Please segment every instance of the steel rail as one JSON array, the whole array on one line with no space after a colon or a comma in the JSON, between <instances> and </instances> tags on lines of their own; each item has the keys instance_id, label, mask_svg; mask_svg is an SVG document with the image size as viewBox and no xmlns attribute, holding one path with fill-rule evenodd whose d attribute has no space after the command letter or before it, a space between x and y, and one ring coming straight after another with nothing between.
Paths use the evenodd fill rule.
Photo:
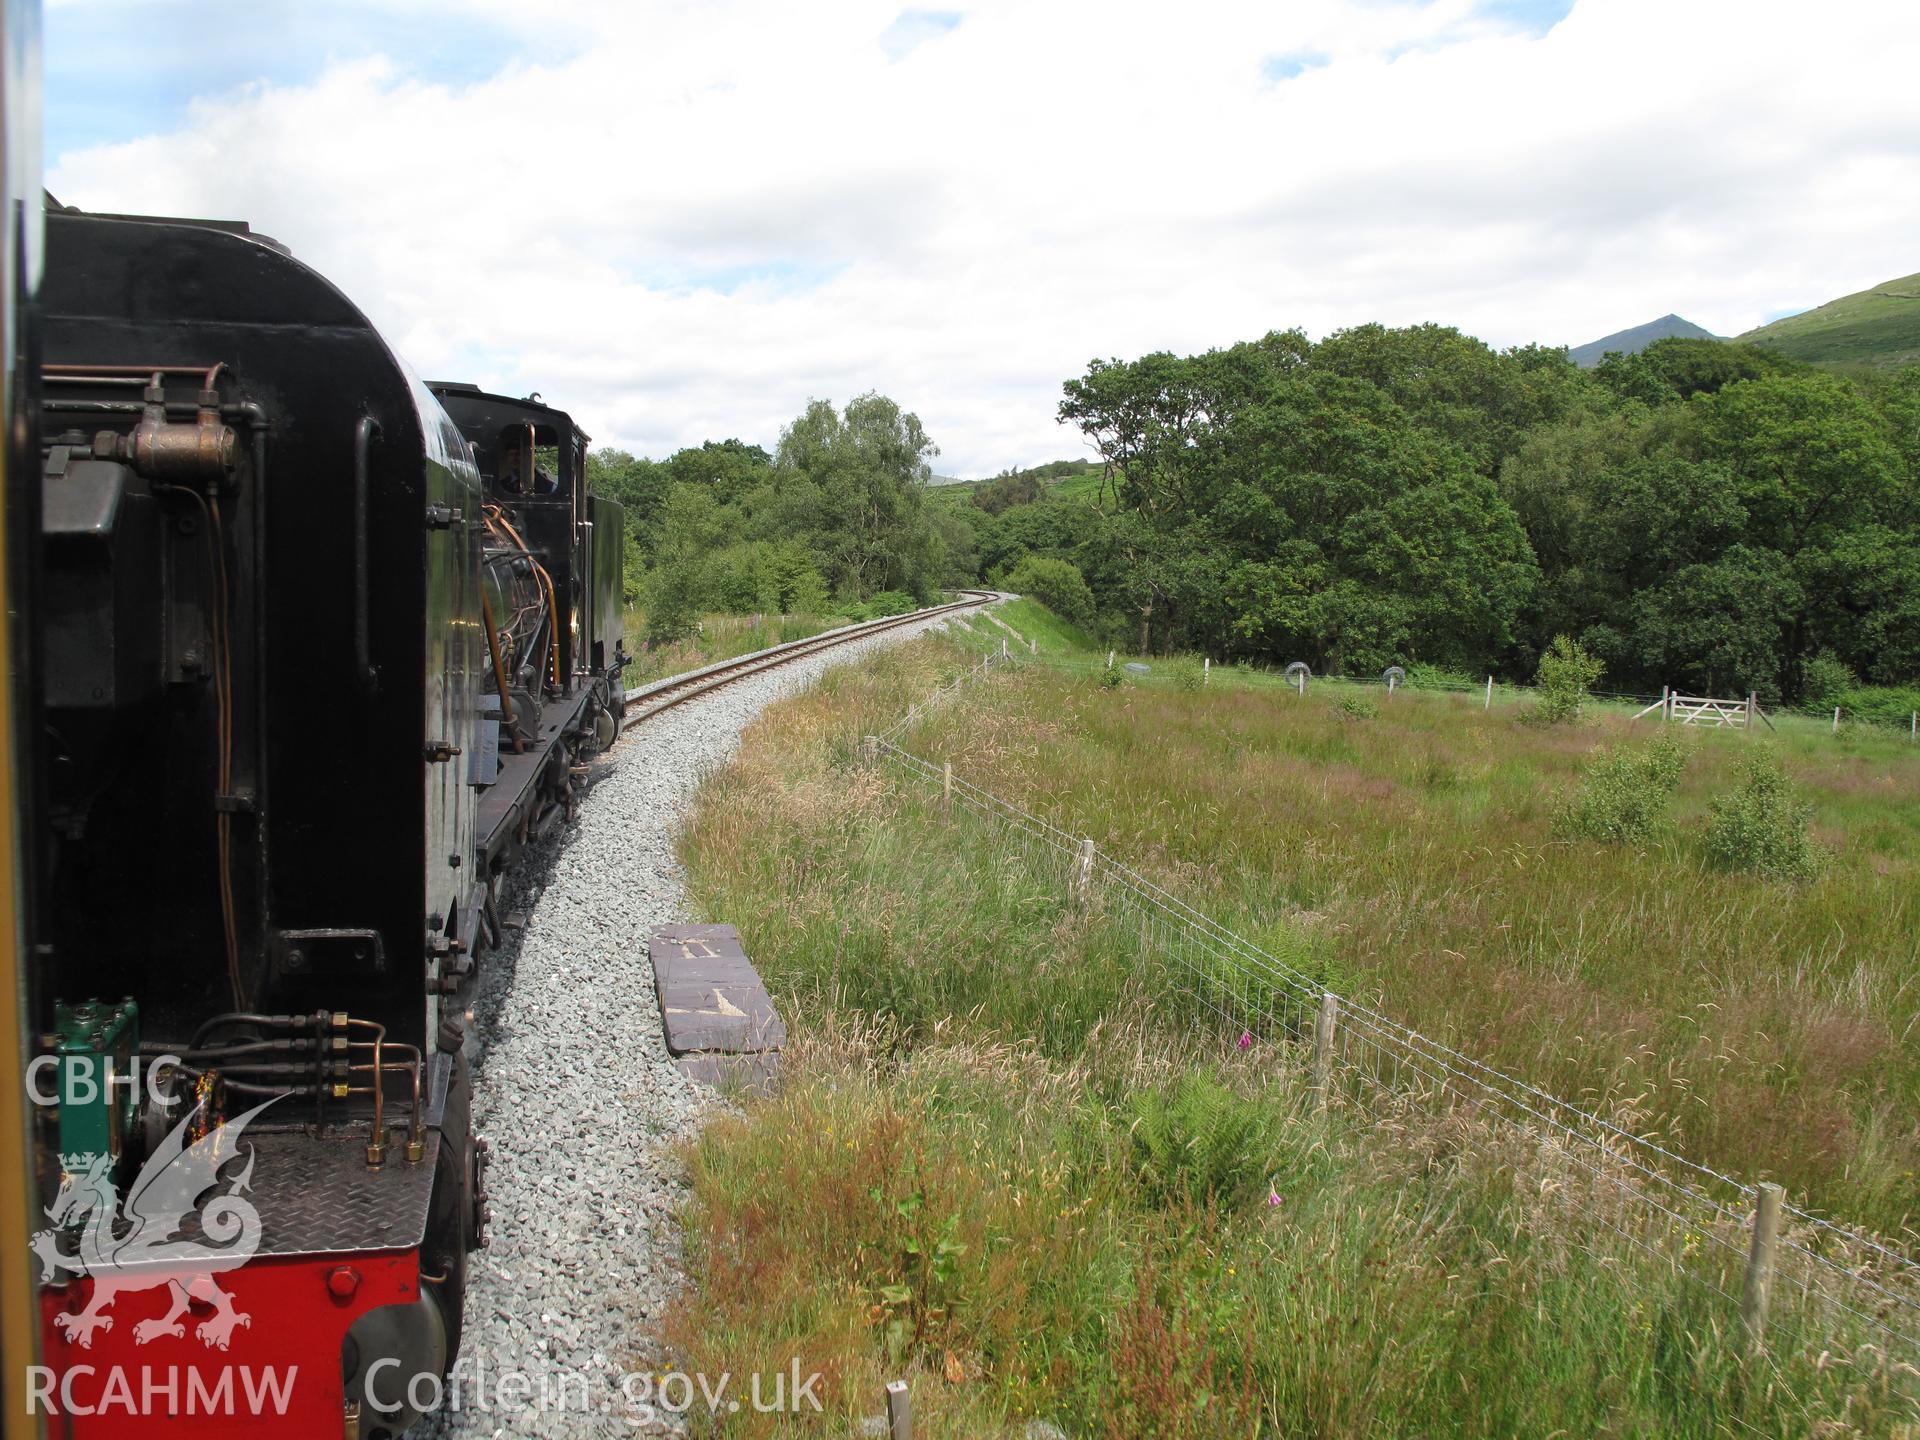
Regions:
<instances>
[{"instance_id":1,"label":"steel rail","mask_svg":"<svg viewBox=\"0 0 1920 1440\"><path fill-rule=\"evenodd\" d=\"M855 624L723 661L628 690L622 695L623 730L670 708L742 678L845 644L911 624L989 603L998 596L992 591L965 590L958 592L965 598L903 614Z\"/></svg>"}]
</instances>

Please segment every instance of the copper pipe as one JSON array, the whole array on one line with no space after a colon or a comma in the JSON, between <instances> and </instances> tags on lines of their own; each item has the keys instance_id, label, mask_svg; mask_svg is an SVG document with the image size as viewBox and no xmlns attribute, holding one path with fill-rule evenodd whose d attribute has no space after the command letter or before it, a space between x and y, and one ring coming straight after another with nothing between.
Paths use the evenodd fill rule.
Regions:
<instances>
[{"instance_id":1,"label":"copper pipe","mask_svg":"<svg viewBox=\"0 0 1920 1440\"><path fill-rule=\"evenodd\" d=\"M407 1157L409 1163L417 1163L424 1152L424 1133L422 1103L422 1059L418 1047L395 1042L390 1048L408 1053L407 1067L411 1082L411 1110L409 1122ZM349 1073L377 1072L376 1093L383 1085L385 1072L394 1068L377 1059L373 1065L347 1065ZM366 1048L363 1044L349 1048Z\"/></svg>"},{"instance_id":2,"label":"copper pipe","mask_svg":"<svg viewBox=\"0 0 1920 1440\"><path fill-rule=\"evenodd\" d=\"M535 560L534 567L546 591L550 621L550 649L552 681L556 689L564 689L564 680L561 672L560 623L556 591L549 572Z\"/></svg>"},{"instance_id":3,"label":"copper pipe","mask_svg":"<svg viewBox=\"0 0 1920 1440\"><path fill-rule=\"evenodd\" d=\"M550 623L549 644L551 661L550 668L553 684L558 688L563 686L560 667L559 632L559 618L556 592L549 574L539 562L523 538L498 506L490 505L483 507L488 518L498 521L527 557L545 590Z\"/></svg>"},{"instance_id":4,"label":"copper pipe","mask_svg":"<svg viewBox=\"0 0 1920 1440\"><path fill-rule=\"evenodd\" d=\"M219 715L217 727L219 794L224 798L232 792L233 713L233 687L228 580L224 555L224 529L217 494L209 494L206 505L210 516L217 577L214 641L220 682L216 692ZM231 853L231 812L221 808L216 813L220 891L230 984L239 1009L247 1008L248 998L240 965Z\"/></svg>"},{"instance_id":5,"label":"copper pipe","mask_svg":"<svg viewBox=\"0 0 1920 1440\"><path fill-rule=\"evenodd\" d=\"M480 584L480 595L489 651L497 689L503 708L503 719L509 730L516 754L524 752L524 744L517 725L500 647L497 627L488 593L486 577L482 576Z\"/></svg>"},{"instance_id":6,"label":"copper pipe","mask_svg":"<svg viewBox=\"0 0 1920 1440\"><path fill-rule=\"evenodd\" d=\"M201 509L208 552L209 580L212 586L210 628L213 653L209 667L215 707L216 773L216 801L230 793L232 744L231 650L227 627L227 579L224 558L224 534L217 497L205 497L189 486L155 483L151 487L155 492L184 495ZM248 1002L239 962L236 908L232 884L231 857L231 816L226 810L215 808L218 884L229 981L235 1009L246 1011Z\"/></svg>"},{"instance_id":7,"label":"copper pipe","mask_svg":"<svg viewBox=\"0 0 1920 1440\"><path fill-rule=\"evenodd\" d=\"M200 375L205 377L202 388L212 388L212 381L224 366L224 361L210 366L202 364L125 364L47 363L41 366L44 375L51 376L64 376L89 374L150 376L157 375Z\"/></svg>"},{"instance_id":8,"label":"copper pipe","mask_svg":"<svg viewBox=\"0 0 1920 1440\"><path fill-rule=\"evenodd\" d=\"M377 1168L384 1162L385 1135L384 1124L383 1087L377 1078L373 1087L374 1099L374 1114L372 1138L367 1151L368 1168ZM348 1018L347 1027L371 1029L375 1032L373 1043L374 1058L373 1067L377 1077L382 1073L382 1050L385 1040L385 1026L378 1023L367 1020Z\"/></svg>"}]
</instances>

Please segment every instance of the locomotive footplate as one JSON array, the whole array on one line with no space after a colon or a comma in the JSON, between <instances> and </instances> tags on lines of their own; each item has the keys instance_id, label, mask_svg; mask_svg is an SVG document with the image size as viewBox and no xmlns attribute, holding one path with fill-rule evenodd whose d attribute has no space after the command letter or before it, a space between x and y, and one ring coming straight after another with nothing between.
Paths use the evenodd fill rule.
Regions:
<instances>
[{"instance_id":1,"label":"locomotive footplate","mask_svg":"<svg viewBox=\"0 0 1920 1440\"><path fill-rule=\"evenodd\" d=\"M389 1106L387 1162L374 1169L365 1160L369 1129L365 1123L330 1123L325 1130L258 1135L250 1130L245 1141L256 1146L251 1198L261 1217L262 1235L258 1256L327 1254L417 1248L423 1239L440 1141L438 1107L428 1109L425 1153L417 1164L405 1161L406 1107Z\"/></svg>"},{"instance_id":2,"label":"locomotive footplate","mask_svg":"<svg viewBox=\"0 0 1920 1440\"><path fill-rule=\"evenodd\" d=\"M261 1233L255 1259L418 1249L425 1231L451 1067L448 1056L433 1055L423 1080L424 1153L417 1163L404 1159L410 1116L409 1098L390 1086L385 1102L386 1160L374 1168L365 1161L371 1130L371 1115L329 1116L324 1127L292 1124L313 1101L290 1095L274 1104L246 1129L237 1149L242 1165L253 1151L245 1196L258 1213ZM196 1238L197 1214L179 1232L186 1239ZM222 1173L229 1176L238 1167L230 1160Z\"/></svg>"},{"instance_id":3,"label":"locomotive footplate","mask_svg":"<svg viewBox=\"0 0 1920 1440\"><path fill-rule=\"evenodd\" d=\"M190 1440L251 1440L263 1431L310 1440L369 1433L350 1424L366 1394L361 1374L375 1357L391 1353L401 1375L444 1365L445 1315L436 1292L447 1277L426 1273L423 1257L452 1065L444 1054L431 1063L422 1118L427 1130L425 1151L414 1164L404 1160L411 1096L387 1096L388 1160L377 1168L366 1164L370 1119L332 1117L322 1129L292 1124L306 1099L288 1096L248 1123L220 1171L221 1191L208 1191L181 1225L158 1219L147 1227L167 1234L142 1235L148 1205L121 1223L129 1229L110 1261L94 1260L85 1276L43 1286L40 1297L43 1359L56 1379L54 1412L72 1440L116 1440L129 1433ZM396 1336L390 1352L372 1348L376 1339Z\"/></svg>"}]
</instances>

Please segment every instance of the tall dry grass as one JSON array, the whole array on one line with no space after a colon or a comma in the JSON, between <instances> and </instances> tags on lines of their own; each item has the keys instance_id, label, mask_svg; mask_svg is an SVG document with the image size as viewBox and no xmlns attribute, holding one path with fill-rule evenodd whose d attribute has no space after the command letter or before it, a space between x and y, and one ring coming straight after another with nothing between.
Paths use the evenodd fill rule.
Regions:
<instances>
[{"instance_id":1,"label":"tall dry grass","mask_svg":"<svg viewBox=\"0 0 1920 1440\"><path fill-rule=\"evenodd\" d=\"M1739 1286L1710 1237L1680 1236L1683 1264L1644 1250L1646 1212L1521 1133L1409 1108L1386 1117L1309 1103L1292 1045L1220 1046L1129 921L1067 904L1051 861L852 764L858 740L969 663L962 648L929 643L894 650L766 713L705 791L682 846L702 912L738 924L796 1035L780 1093L713 1127L691 1150L690 1257L697 1287L673 1315L668 1335L689 1367L773 1371L796 1359L826 1376L826 1435L877 1409L882 1381L906 1373L916 1389L916 1434L1019 1435L1038 1416L1076 1435L1909 1435L1918 1421L1910 1367L1784 1304L1768 1357L1753 1364L1722 1290ZM973 691L932 719L916 747L1073 822L1207 908L1381 992L1402 1012L1492 1045L1471 993L1503 962L1544 967L1555 923L1525 915L1575 881L1545 833L1549 797L1594 737L1526 732L1518 760L1493 724L1426 708L1366 720L1220 705L1209 695L1101 692L1041 674ZM1617 1094L1630 1082L1670 1126L1750 1081L1724 1033L1702 1068L1708 1024L1663 1029L1652 993L1622 1011L1623 981L1581 967L1551 975L1552 996L1509 1009L1528 1033L1518 1057L1549 1060L1549 1025L1577 1013L1558 1078ZM1265 1186L1198 1189L1173 1152L1139 1143L1141 1118L1186 1085L1178 1122L1252 1146ZM1636 887L1591 886L1587 927L1615 934L1615 906L1682 919ZM1682 800L1698 805L1714 760L1693 756ZM1532 804L1497 847L1491 810ZM1434 964L1434 940L1495 939ZM771 1418L740 1415L725 1434L775 1433ZM1848 988L1812 971L1801 982L1840 1004ZM1768 1093L1793 1094L1805 1081L1761 1070ZM1398 834L1411 854L1367 851ZM1684 868L1684 849L1647 863Z\"/></svg>"},{"instance_id":2,"label":"tall dry grass","mask_svg":"<svg viewBox=\"0 0 1920 1440\"><path fill-rule=\"evenodd\" d=\"M1462 696L1398 694L1370 721L1343 714L1330 694L1130 687L1107 692L1076 677L1033 669L1000 688L993 707L932 717L912 744L968 778L1096 841L1209 913L1260 940L1324 950L1333 978L1418 1028L1568 1097L1641 1096L1660 1133L1702 1162L1781 1182L1839 1214L1897 1232L1912 1224L1920 1182L1920 752L1867 735L1841 750L1810 734L1773 738L1690 732L1668 834L1642 847L1556 840L1553 815L1594 749L1644 743L1649 733L1615 713L1581 726L1539 729ZM1771 745L1815 808L1815 836L1831 853L1819 878L1798 886L1723 871L1705 861L1698 839L1711 798L1734 785L1741 754Z\"/></svg>"}]
</instances>

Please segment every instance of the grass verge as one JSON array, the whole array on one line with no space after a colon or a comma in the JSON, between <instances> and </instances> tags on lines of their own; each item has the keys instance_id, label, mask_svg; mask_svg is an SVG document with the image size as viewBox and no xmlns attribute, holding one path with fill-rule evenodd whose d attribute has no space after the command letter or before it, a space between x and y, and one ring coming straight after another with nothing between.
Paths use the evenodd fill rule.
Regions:
<instances>
[{"instance_id":1,"label":"grass verge","mask_svg":"<svg viewBox=\"0 0 1920 1440\"><path fill-rule=\"evenodd\" d=\"M819 1370L829 1414L814 1421L732 1415L726 1434L841 1433L901 1373L915 1385L917 1435L1018 1435L1037 1416L1075 1435L1901 1435L1919 1419L1905 1377L1873 1350L1779 1325L1768 1359L1748 1363L1737 1320L1709 1283L1737 1289L1737 1277L1703 1256L1677 1267L1620 1236L1636 1219L1520 1134L1410 1111L1379 1121L1343 1104L1312 1106L1291 1045L1224 1046L1201 1025L1126 916L1067 903L1044 856L974 829L847 763L857 739L968 665L964 648L926 641L832 673L818 690L773 708L749 729L737 762L709 781L682 847L702 913L737 923L797 1036L781 1093L711 1127L690 1152L696 1193L687 1221L695 1288L670 1319L669 1338L689 1369ZM1140 706L1148 691L1097 692L1049 674L997 680L937 714L922 745L963 753L970 773L1010 783L1049 774L1101 708ZM1128 750L1107 822L1146 804L1129 832L1150 865L1196 899L1246 898L1258 851L1231 845L1203 867L1183 849L1219 798L1181 802ZM1298 958L1345 965L1356 958L1326 921L1286 911ZM1054 796L1086 800L1070 764ZM1322 712L1318 728L1379 725ZM1177 753L1202 722L1170 731ZM1678 1241L1718 1255L1712 1236Z\"/></svg>"},{"instance_id":2,"label":"grass verge","mask_svg":"<svg viewBox=\"0 0 1920 1440\"><path fill-rule=\"evenodd\" d=\"M629 688L791 641L804 639L853 622L838 616L798 615L734 615L714 613L702 617L692 635L669 644L653 645L644 640L646 624L643 612L628 611L624 623L632 656L622 678Z\"/></svg>"}]
</instances>

